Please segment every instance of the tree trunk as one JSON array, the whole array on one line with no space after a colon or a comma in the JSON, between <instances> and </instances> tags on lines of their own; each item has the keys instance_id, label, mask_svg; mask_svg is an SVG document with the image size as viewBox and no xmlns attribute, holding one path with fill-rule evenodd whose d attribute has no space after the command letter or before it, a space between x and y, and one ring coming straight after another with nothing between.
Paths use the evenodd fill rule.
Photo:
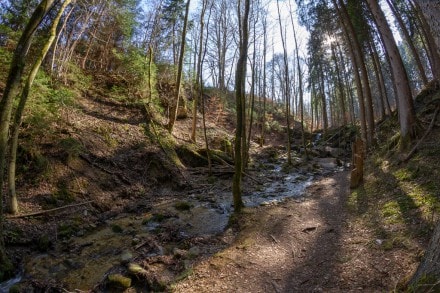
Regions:
<instances>
[{"instance_id":1,"label":"tree trunk","mask_svg":"<svg viewBox=\"0 0 440 293\"><path fill-rule=\"evenodd\" d=\"M287 146L287 164L290 165L292 164L291 148L290 119L290 91L289 70L287 56L287 51L285 42L285 35L283 31L283 27L281 21L281 14L279 4L279 0L277 0L278 17L279 21L280 32L283 48L283 56L285 75L284 79L285 85L285 89L286 107L285 112L286 110L286 114Z\"/></svg>"},{"instance_id":2,"label":"tree trunk","mask_svg":"<svg viewBox=\"0 0 440 293\"><path fill-rule=\"evenodd\" d=\"M392 114L390 105L387 92L386 90L384 77L383 75L382 68L377 50L374 44L371 44L371 46L373 57L373 63L376 73L380 90L382 99L380 102L382 108L381 110L383 111L382 115L385 116L381 118L383 118L386 116L390 116Z\"/></svg>"},{"instance_id":3,"label":"tree trunk","mask_svg":"<svg viewBox=\"0 0 440 293\"><path fill-rule=\"evenodd\" d=\"M426 86L428 82L428 80L423 66L420 57L407 29L400 13L395 5L389 0L387 0L388 5L393 13L397 22L398 22L404 37L410 49L415 61L422 81L424 86Z\"/></svg>"},{"instance_id":4,"label":"tree trunk","mask_svg":"<svg viewBox=\"0 0 440 293\"><path fill-rule=\"evenodd\" d=\"M357 138L353 144L352 147L352 161L353 167L351 171L350 184L350 188L357 188L363 181L363 174L364 156L363 143L361 139Z\"/></svg>"},{"instance_id":5,"label":"tree trunk","mask_svg":"<svg viewBox=\"0 0 440 293\"><path fill-rule=\"evenodd\" d=\"M9 125L11 119L13 103L14 100L18 94L21 79L25 65L25 60L35 32L44 17L50 10L55 0L42 0L33 13L21 36L15 49L8 76L7 81L2 98L0 102L0 264L0 277L2 277L4 272L10 269L9 261L4 253L3 228L3 192L4 174L6 159L6 154L8 141Z\"/></svg>"},{"instance_id":6,"label":"tree trunk","mask_svg":"<svg viewBox=\"0 0 440 293\"><path fill-rule=\"evenodd\" d=\"M237 117L237 123L235 139L235 170L233 180L233 191L234 213L239 214L243 207L241 184L242 180L243 164L242 158L243 138L247 134L243 131L244 119L244 115L243 115L245 106L243 102L245 94L245 87L246 69L248 46L249 31L248 30L248 24L250 5L250 0L245 0L244 6L244 15L241 19L241 6L240 0L238 4L239 26L240 37L239 44L239 58L236 65L235 84L236 109Z\"/></svg>"},{"instance_id":7,"label":"tree trunk","mask_svg":"<svg viewBox=\"0 0 440 293\"><path fill-rule=\"evenodd\" d=\"M290 0L289 1L289 8L290 16L293 32L294 40L296 55L297 66L298 76L298 81L299 101L299 105L301 129L301 137L302 143L306 157L308 158L308 154L306 144L304 124L304 99L303 80L302 67L300 62L299 49L296 31L294 22L293 17L293 11Z\"/></svg>"},{"instance_id":8,"label":"tree trunk","mask_svg":"<svg viewBox=\"0 0 440 293\"><path fill-rule=\"evenodd\" d=\"M415 273L411 279L409 283L413 286L414 290L417 290L417 285L422 285L421 282L424 285L433 285L430 291L428 290L422 292L437 292L440 288L440 284L437 282L440 278L440 221L437 225L424 256ZM429 288L429 286L424 286L424 288Z\"/></svg>"},{"instance_id":9,"label":"tree trunk","mask_svg":"<svg viewBox=\"0 0 440 293\"><path fill-rule=\"evenodd\" d=\"M410 3L418 18L420 22L422 31L428 47L428 55L431 67L432 73L435 79L440 80L440 41L437 42L433 39L436 34L433 30L435 26L434 23L438 17L433 18L435 19L430 19L430 23L428 23L428 18L431 12L429 7L432 6L434 1L430 3L427 1L412 0ZM439 30L437 30L437 34L439 34ZM438 36L437 36L437 40L439 40Z\"/></svg>"},{"instance_id":10,"label":"tree trunk","mask_svg":"<svg viewBox=\"0 0 440 293\"><path fill-rule=\"evenodd\" d=\"M440 12L440 3L436 0L414 0L414 1L422 13L424 14L426 22L427 22L432 33L432 38L436 45L437 54L440 54L440 18L439 20Z\"/></svg>"},{"instance_id":11,"label":"tree trunk","mask_svg":"<svg viewBox=\"0 0 440 293\"><path fill-rule=\"evenodd\" d=\"M16 110L11 132L10 152L9 156L8 181L10 204L9 209L12 214L16 214L18 211L18 203L16 193L15 181L16 161L19 131L22 120L22 116L32 85L41 65L54 41L57 34L57 26L66 7L70 4L71 0L65 0L60 9L51 26L49 37L40 52L32 67L22 92L19 104Z\"/></svg>"},{"instance_id":12,"label":"tree trunk","mask_svg":"<svg viewBox=\"0 0 440 293\"><path fill-rule=\"evenodd\" d=\"M263 101L263 107L262 111L261 128L260 147L264 147L263 146L265 142L265 133L266 113L266 104L267 100L266 93L266 68L267 48L266 50L267 44L267 20L266 16L263 16L263 70Z\"/></svg>"},{"instance_id":13,"label":"tree trunk","mask_svg":"<svg viewBox=\"0 0 440 293\"><path fill-rule=\"evenodd\" d=\"M203 47L204 39L203 41L204 33L204 24L205 26L204 20L207 3L204 0L202 3L202 8L200 18L200 32L199 45L198 52L199 50L198 58L197 62L196 83L197 90L202 91L203 84L203 79L201 78L202 70L202 55ZM193 113L192 126L191 139L195 144L196 140L196 130L197 122L198 104L199 100L197 94L195 94L193 102ZM199 98L203 99L203 95L201 93Z\"/></svg>"},{"instance_id":14,"label":"tree trunk","mask_svg":"<svg viewBox=\"0 0 440 293\"><path fill-rule=\"evenodd\" d=\"M416 119L409 81L404 65L392 32L388 24L384 14L379 5L377 0L366 0L369 6L381 36L382 41L390 59L391 70L393 74L393 80L396 87L398 104L400 129L401 134L400 145L401 150L406 150L410 145L412 139L415 135L415 129Z\"/></svg>"},{"instance_id":15,"label":"tree trunk","mask_svg":"<svg viewBox=\"0 0 440 293\"><path fill-rule=\"evenodd\" d=\"M183 64L184 58L185 44L188 20L190 3L190 0L188 0L186 4L186 8L185 12L184 23L182 31L181 43L180 54L178 64L178 68L176 84L175 100L175 104L171 107L169 120L168 127L168 132L172 133L175 121L176 121L178 112L181 83L182 76L183 70Z\"/></svg>"}]
</instances>

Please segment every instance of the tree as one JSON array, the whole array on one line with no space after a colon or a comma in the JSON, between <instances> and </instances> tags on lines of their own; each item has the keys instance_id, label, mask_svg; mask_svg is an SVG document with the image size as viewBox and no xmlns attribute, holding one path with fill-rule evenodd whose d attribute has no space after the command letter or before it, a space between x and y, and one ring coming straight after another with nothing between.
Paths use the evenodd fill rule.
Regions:
<instances>
[{"instance_id":1,"label":"tree","mask_svg":"<svg viewBox=\"0 0 440 293\"><path fill-rule=\"evenodd\" d=\"M400 13L396 6L389 0L387 0L388 5L393 13L400 27L404 37L410 49L416 63L419 73L421 80L422 78L423 85L427 86L428 80L419 55L412 39L407 29Z\"/></svg>"},{"instance_id":2,"label":"tree","mask_svg":"<svg viewBox=\"0 0 440 293\"><path fill-rule=\"evenodd\" d=\"M15 113L14 120L11 129L10 149L9 156L8 181L10 204L9 209L12 214L16 214L18 211L18 204L15 187L15 181L16 161L18 141L19 131L22 120L23 113L32 85L42 63L45 58L47 53L55 40L57 27L65 8L70 4L71 0L65 0L52 23L49 37L40 52L32 67L22 91L19 103Z\"/></svg>"},{"instance_id":3,"label":"tree","mask_svg":"<svg viewBox=\"0 0 440 293\"><path fill-rule=\"evenodd\" d=\"M170 115L169 119L168 128L169 132L172 133L175 121L177 118L179 106L180 90L181 86L181 82L183 71L183 64L184 58L185 44L188 20L189 12L190 0L188 0L186 4L185 13L184 23L182 31L181 44L180 52L179 61L177 72L176 88L175 95L175 102L170 109Z\"/></svg>"},{"instance_id":4,"label":"tree","mask_svg":"<svg viewBox=\"0 0 440 293\"><path fill-rule=\"evenodd\" d=\"M425 254L415 273L412 277L409 283L410 285L414 286L414 290L416 290L418 284L422 281L427 285L431 284L433 290L428 292L438 292L434 290L439 289L438 281L440 278L440 224L437 224Z\"/></svg>"},{"instance_id":5,"label":"tree","mask_svg":"<svg viewBox=\"0 0 440 293\"><path fill-rule=\"evenodd\" d=\"M3 203L3 189L6 155L8 143L9 123L10 123L14 99L17 97L25 65L27 54L32 42L33 37L37 28L46 14L50 11L55 0L42 0L33 13L22 34L15 49L8 76L3 96L0 102L0 265L0 279L3 277L4 273L11 269L10 265L4 250L3 231L3 214L4 210Z\"/></svg>"},{"instance_id":6,"label":"tree","mask_svg":"<svg viewBox=\"0 0 440 293\"><path fill-rule=\"evenodd\" d=\"M409 146L412 139L415 135L416 119L414 107L408 77L400 54L392 32L388 24L384 14L377 0L366 0L370 8L381 36L381 38L388 56L391 67L393 80L397 91L398 106L400 129L400 144L401 150L406 150Z\"/></svg>"},{"instance_id":7,"label":"tree","mask_svg":"<svg viewBox=\"0 0 440 293\"><path fill-rule=\"evenodd\" d=\"M283 79L284 84L285 106L286 115L287 145L287 164L290 165L292 164L291 147L291 143L290 120L290 100L291 102L290 93L290 82L289 69L287 57L287 51L285 41L286 43L285 37L286 39L285 33L283 30L283 26L281 20L281 15L279 3L279 0L277 0L277 6L279 25L283 49L284 74L284 81Z\"/></svg>"},{"instance_id":8,"label":"tree","mask_svg":"<svg viewBox=\"0 0 440 293\"><path fill-rule=\"evenodd\" d=\"M245 97L245 84L246 74L247 58L249 34L248 23L250 8L250 0L244 0L244 10L243 17L241 17L241 1L238 1L239 29L240 34L239 43L239 58L236 65L235 82L235 93L237 120L235 139L235 162L233 182L233 191L234 213L240 213L243 207L241 186L243 169L243 143L246 139L246 132L242 130L245 123L244 111L245 105L244 101Z\"/></svg>"}]
</instances>

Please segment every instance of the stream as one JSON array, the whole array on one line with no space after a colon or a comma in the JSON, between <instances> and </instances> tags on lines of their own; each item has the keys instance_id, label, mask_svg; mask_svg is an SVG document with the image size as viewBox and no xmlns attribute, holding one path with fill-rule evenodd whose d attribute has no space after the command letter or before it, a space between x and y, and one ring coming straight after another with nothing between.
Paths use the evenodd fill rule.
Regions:
<instances>
[{"instance_id":1,"label":"stream","mask_svg":"<svg viewBox=\"0 0 440 293\"><path fill-rule=\"evenodd\" d=\"M230 215L233 211L231 194L228 187L199 194L189 194L182 202L176 199L160 202L155 205L149 210L136 215L130 214L122 214L117 217L107 221L90 234L70 238L67 243L60 243L56 245L55 249L43 254L38 255L24 261L24 271L11 280L0 284L0 293L9 291L12 286L24 280L54 280L59 284L64 284L68 290L89 290L102 280L111 269L122 264L126 264L137 257L151 257L171 255L179 248L178 243L159 243L156 236L158 232L172 230L176 232L180 240L198 237L208 237L220 234L226 229ZM245 206L252 207L279 203L287 198L299 198L303 196L307 188L317 176L340 170L334 158L314 159L309 168L294 168L287 172L282 169L284 157L279 163L265 163L265 170L257 175L256 180L264 183L255 185L250 191L244 192L243 199ZM190 247L195 251L201 250L197 247Z\"/></svg>"}]
</instances>

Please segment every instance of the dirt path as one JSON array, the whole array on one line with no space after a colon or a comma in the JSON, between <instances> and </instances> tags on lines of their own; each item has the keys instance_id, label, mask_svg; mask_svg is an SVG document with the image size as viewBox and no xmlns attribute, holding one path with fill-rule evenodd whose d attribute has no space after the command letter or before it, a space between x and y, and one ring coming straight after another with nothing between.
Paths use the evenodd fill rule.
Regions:
<instances>
[{"instance_id":1,"label":"dirt path","mask_svg":"<svg viewBox=\"0 0 440 293\"><path fill-rule=\"evenodd\" d=\"M255 211L247 211L244 220L243 228L237 239L231 246L196 266L191 276L174 286L175 292L377 292L392 289L405 270L399 271L399 267L406 263L396 264L393 260L393 255L389 255L383 250L374 248L374 238L369 231L350 221L350 214L345 207L349 193L348 184L348 172L342 172L322 179L308 189L306 197L301 200L291 200L275 206L259 208Z\"/></svg>"}]
</instances>

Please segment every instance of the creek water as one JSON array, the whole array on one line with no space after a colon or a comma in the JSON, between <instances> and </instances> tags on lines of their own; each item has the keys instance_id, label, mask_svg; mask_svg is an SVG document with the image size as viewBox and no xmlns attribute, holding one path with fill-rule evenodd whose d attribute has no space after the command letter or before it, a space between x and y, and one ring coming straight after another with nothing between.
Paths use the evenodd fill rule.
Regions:
<instances>
[{"instance_id":1,"label":"creek water","mask_svg":"<svg viewBox=\"0 0 440 293\"><path fill-rule=\"evenodd\" d=\"M225 230L230 216L233 210L230 191L216 191L204 194L191 194L184 200L189 209L185 210L178 209L177 200L171 200L159 203L146 213L135 215L125 214L106 222L102 227L96 228L92 234L70 238L67 248L65 243L49 253L39 255L25 261L24 272L13 279L0 284L0 292L8 292L10 287L24 279L55 280L61 284L65 284L69 290L88 290L101 281L111 268L136 258L138 252L136 248L140 243L147 242L160 229L177 229L182 238L187 238L204 235L215 235ZM256 187L254 191L245 193L243 199L246 206L253 206L273 204L292 197L301 197L316 175L338 170L334 160L324 159L314 163L316 169L293 169L287 172L282 170L282 163L266 164L265 169L256 179L267 182ZM158 245L151 247L150 256L172 254L172 248Z\"/></svg>"}]
</instances>

